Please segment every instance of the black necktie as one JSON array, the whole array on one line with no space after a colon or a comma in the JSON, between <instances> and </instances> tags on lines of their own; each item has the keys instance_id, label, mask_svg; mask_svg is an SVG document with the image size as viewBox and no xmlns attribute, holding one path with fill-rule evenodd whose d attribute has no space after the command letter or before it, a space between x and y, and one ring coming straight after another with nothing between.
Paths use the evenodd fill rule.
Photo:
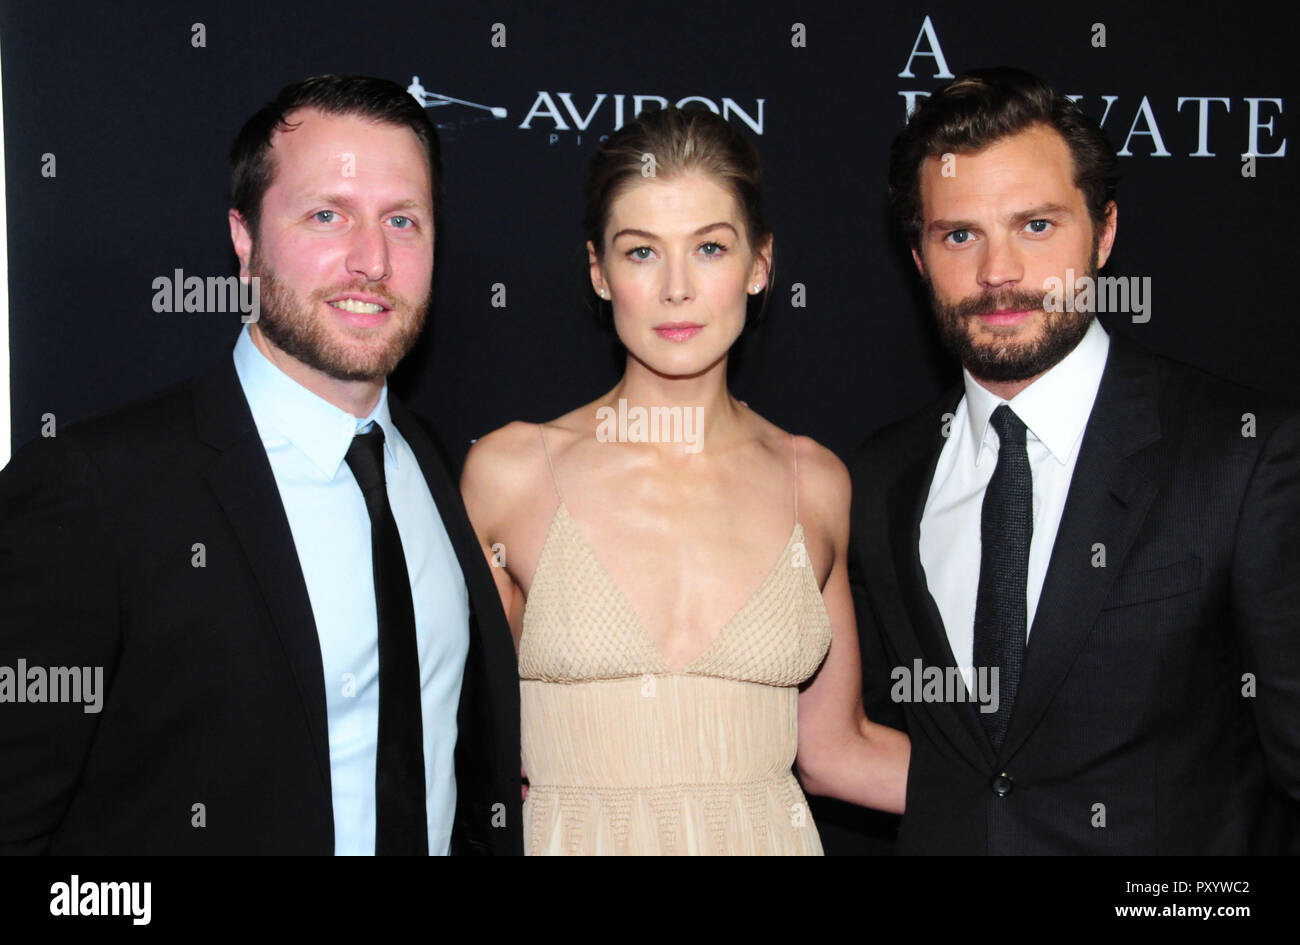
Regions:
<instances>
[{"instance_id":1,"label":"black necktie","mask_svg":"<svg viewBox=\"0 0 1300 945\"><path fill-rule=\"evenodd\" d=\"M998 668L998 711L979 713L993 747L1000 748L1007 729L1023 665L1027 633L1027 567L1033 525L1031 472L1026 452L1026 426L1005 403L994 410L990 422L1001 440L996 465L983 499L981 521L981 561L975 614L973 660L977 674L980 667Z\"/></svg>"},{"instance_id":2,"label":"black necktie","mask_svg":"<svg viewBox=\"0 0 1300 945\"><path fill-rule=\"evenodd\" d=\"M428 855L419 665L414 615L407 568L397 526L389 502L384 471L382 429L375 423L369 432L355 436L345 458L364 496L371 525L373 577L378 623L379 697L378 742L376 774L376 855Z\"/></svg>"}]
</instances>

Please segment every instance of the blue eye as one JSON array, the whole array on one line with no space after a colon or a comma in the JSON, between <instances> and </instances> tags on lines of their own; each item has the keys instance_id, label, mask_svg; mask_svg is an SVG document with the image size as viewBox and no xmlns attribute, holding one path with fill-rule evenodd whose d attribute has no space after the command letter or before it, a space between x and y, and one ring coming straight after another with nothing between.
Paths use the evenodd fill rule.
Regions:
<instances>
[{"instance_id":1,"label":"blue eye","mask_svg":"<svg viewBox=\"0 0 1300 945\"><path fill-rule=\"evenodd\" d=\"M409 218L402 216L395 216L390 218L397 228L409 228L414 226L414 222Z\"/></svg>"},{"instance_id":2,"label":"blue eye","mask_svg":"<svg viewBox=\"0 0 1300 945\"><path fill-rule=\"evenodd\" d=\"M1044 219L1036 219L1030 221L1027 225L1031 232L1041 234L1047 232L1049 227L1053 226L1051 221ZM1037 227L1041 224L1042 228Z\"/></svg>"},{"instance_id":3,"label":"blue eye","mask_svg":"<svg viewBox=\"0 0 1300 945\"><path fill-rule=\"evenodd\" d=\"M640 246L634 248L627 253L628 256L638 261L645 261L653 251L650 247L644 246Z\"/></svg>"},{"instance_id":4,"label":"blue eye","mask_svg":"<svg viewBox=\"0 0 1300 945\"><path fill-rule=\"evenodd\" d=\"M315 213L313 217L317 222L326 223L334 222L332 218L337 216L336 212L331 210L323 210ZM322 219L327 216L332 219Z\"/></svg>"},{"instance_id":5,"label":"blue eye","mask_svg":"<svg viewBox=\"0 0 1300 945\"><path fill-rule=\"evenodd\" d=\"M714 251L705 251L704 256L718 256L726 251L726 247L717 242L710 241L701 245L700 249L703 251L711 247Z\"/></svg>"},{"instance_id":6,"label":"blue eye","mask_svg":"<svg viewBox=\"0 0 1300 945\"><path fill-rule=\"evenodd\" d=\"M957 245L960 245L969 242L972 235L970 231L966 229L959 229L951 232L944 238Z\"/></svg>"}]
</instances>

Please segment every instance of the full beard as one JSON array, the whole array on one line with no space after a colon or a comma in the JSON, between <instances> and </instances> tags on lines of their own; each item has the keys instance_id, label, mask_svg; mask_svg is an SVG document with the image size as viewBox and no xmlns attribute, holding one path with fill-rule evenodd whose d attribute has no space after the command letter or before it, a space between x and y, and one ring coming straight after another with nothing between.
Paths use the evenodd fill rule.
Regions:
<instances>
[{"instance_id":1,"label":"full beard","mask_svg":"<svg viewBox=\"0 0 1300 945\"><path fill-rule=\"evenodd\" d=\"M996 382L1015 382L1033 378L1057 364L1076 347L1086 333L1094 317L1092 311L1076 311L1072 305L1058 312L1044 310L1045 291L1014 290L986 292L951 303L944 303L937 296L928 277L927 284L941 339L947 349L954 354L975 378ZM1023 342L996 339L991 342L976 342L971 327L973 318L999 310L1041 312L1042 332L1035 340ZM1094 280L1098 270L1090 267L1085 275Z\"/></svg>"},{"instance_id":2,"label":"full beard","mask_svg":"<svg viewBox=\"0 0 1300 945\"><path fill-rule=\"evenodd\" d=\"M303 305L291 289L285 285L265 263L255 245L249 267L250 274L259 278L260 300L259 329L276 347L296 360L332 378L348 381L372 381L386 378L415 344L424 325L431 293L417 307L380 285L369 283L359 286L333 286L313 292ZM333 335L321 317L315 314L318 306L349 292L359 292L378 299L390 312L388 322L370 332L353 328L352 344Z\"/></svg>"}]
</instances>

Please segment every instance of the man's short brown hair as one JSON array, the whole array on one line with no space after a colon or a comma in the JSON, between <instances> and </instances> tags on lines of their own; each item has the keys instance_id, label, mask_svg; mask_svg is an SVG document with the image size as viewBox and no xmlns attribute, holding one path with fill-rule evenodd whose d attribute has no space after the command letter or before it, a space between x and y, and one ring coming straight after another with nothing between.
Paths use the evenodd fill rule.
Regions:
<instances>
[{"instance_id":1,"label":"man's short brown hair","mask_svg":"<svg viewBox=\"0 0 1300 945\"><path fill-rule=\"evenodd\" d=\"M320 75L299 81L283 87L273 100L265 105L245 122L232 145L229 156L230 176L229 206L240 213L255 238L260 220L262 198L272 182L275 169L271 147L273 134L291 127L287 117L297 109L311 107L331 116L354 116L378 123L409 127L420 142L428 163L436 219L441 210L442 180L440 144L437 133L424 108L409 92L390 80L365 76Z\"/></svg>"},{"instance_id":2,"label":"man's short brown hair","mask_svg":"<svg viewBox=\"0 0 1300 945\"><path fill-rule=\"evenodd\" d=\"M1035 75L1014 68L1000 67L965 72L919 102L905 128L893 139L889 165L889 200L911 248L919 249L924 216L920 192L920 166L927 157L979 152L1001 140L1039 124L1060 133L1072 155L1076 184L1083 193L1095 229L1106 220L1106 207L1115 197L1118 179L1117 160L1114 147L1100 126L1072 101L1054 91Z\"/></svg>"}]
</instances>

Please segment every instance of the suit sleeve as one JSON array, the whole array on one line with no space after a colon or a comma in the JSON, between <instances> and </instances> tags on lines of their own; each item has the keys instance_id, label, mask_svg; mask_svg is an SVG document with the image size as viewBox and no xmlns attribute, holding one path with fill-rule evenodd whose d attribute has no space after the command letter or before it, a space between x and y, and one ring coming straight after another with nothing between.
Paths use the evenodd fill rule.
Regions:
<instances>
[{"instance_id":1,"label":"suit sleeve","mask_svg":"<svg viewBox=\"0 0 1300 945\"><path fill-rule=\"evenodd\" d=\"M63 438L38 440L21 450L0 474L0 760L0 853L45 853L74 793L107 699L118 647L117 558L110 550L111 528L104 515L100 476L90 460ZM84 691L80 702L52 702L48 679L51 668L87 668L102 670L97 712ZM30 685L47 673L45 697Z\"/></svg>"},{"instance_id":2,"label":"suit sleeve","mask_svg":"<svg viewBox=\"0 0 1300 945\"><path fill-rule=\"evenodd\" d=\"M1300 414L1292 413L1270 434L1263 445L1243 502L1234 554L1232 594L1235 620L1245 654L1247 671L1255 674L1257 688L1254 706L1260 738L1268 768L1278 787L1294 802L1300 805Z\"/></svg>"},{"instance_id":3,"label":"suit sleeve","mask_svg":"<svg viewBox=\"0 0 1300 945\"><path fill-rule=\"evenodd\" d=\"M862 564L865 549L869 542L887 542L887 536L880 534L868 534L863 531L873 519L861 503L874 500L872 485L855 469L853 492L852 530L848 560L850 583L858 631L862 673L863 701L865 710L870 720L901 730L907 730L901 707L890 699L891 680L890 669L892 664L884 636L873 607Z\"/></svg>"}]
</instances>

